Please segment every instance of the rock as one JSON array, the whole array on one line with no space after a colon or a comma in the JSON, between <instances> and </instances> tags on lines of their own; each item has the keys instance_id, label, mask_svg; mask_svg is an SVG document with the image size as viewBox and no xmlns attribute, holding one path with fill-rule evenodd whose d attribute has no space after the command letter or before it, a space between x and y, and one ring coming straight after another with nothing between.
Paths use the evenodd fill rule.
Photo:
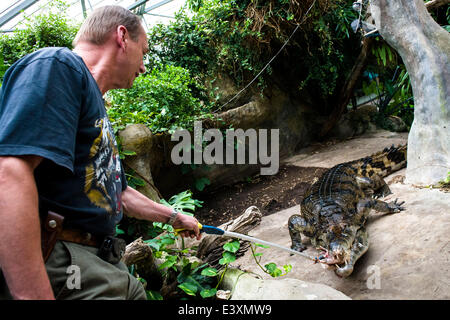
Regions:
<instances>
[{"instance_id":1,"label":"rock","mask_svg":"<svg viewBox=\"0 0 450 320\"><path fill-rule=\"evenodd\" d=\"M344 114L334 128L330 131L330 135L339 139L345 139L360 135L366 132L374 131L375 127L373 122L378 109L373 105L364 105L355 110L352 110Z\"/></svg>"},{"instance_id":2,"label":"rock","mask_svg":"<svg viewBox=\"0 0 450 320\"><path fill-rule=\"evenodd\" d=\"M306 282L298 279L286 278L278 278L271 280L260 279L250 274L235 268L226 270L221 287L226 290L231 290L232 295L230 300L351 300L348 296L326 285Z\"/></svg>"},{"instance_id":3,"label":"rock","mask_svg":"<svg viewBox=\"0 0 450 320\"><path fill-rule=\"evenodd\" d=\"M158 203L161 197L159 190L155 187L151 171L151 162L150 162L153 144L153 136L148 127L142 124L134 124L128 126L118 134L121 140L122 146L122 150L127 151L132 151L137 154L133 156L126 156L123 162L126 166L134 171L134 176L143 179L146 185L137 187L137 190Z\"/></svg>"},{"instance_id":4,"label":"rock","mask_svg":"<svg viewBox=\"0 0 450 320\"><path fill-rule=\"evenodd\" d=\"M407 127L405 123L400 117L391 115L385 121L386 130L387 128L389 131L398 132L405 132L407 131Z\"/></svg>"},{"instance_id":5,"label":"rock","mask_svg":"<svg viewBox=\"0 0 450 320\"><path fill-rule=\"evenodd\" d=\"M231 291L229 290L218 290L216 293L216 298L219 300L229 300L231 296Z\"/></svg>"}]
</instances>

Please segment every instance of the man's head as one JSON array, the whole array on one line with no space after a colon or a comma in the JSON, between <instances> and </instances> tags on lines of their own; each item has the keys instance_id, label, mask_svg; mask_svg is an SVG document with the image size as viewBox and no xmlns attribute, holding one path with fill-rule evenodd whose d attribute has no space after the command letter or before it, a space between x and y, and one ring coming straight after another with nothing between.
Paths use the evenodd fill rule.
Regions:
<instances>
[{"instance_id":1,"label":"man's head","mask_svg":"<svg viewBox=\"0 0 450 320\"><path fill-rule=\"evenodd\" d=\"M101 81L105 83L104 87L101 83L98 85L106 90L120 88L127 88L131 87L135 78L141 73L145 73L145 68L143 62L143 58L148 49L147 37L141 22L140 18L125 8L118 6L105 6L96 9L87 17L77 34L73 42L75 52L80 47L89 48L85 51L92 57L97 51L97 58L94 62L103 61L107 71L107 79L98 77L97 82ZM96 73L95 68L92 68L91 72Z\"/></svg>"},{"instance_id":2,"label":"man's head","mask_svg":"<svg viewBox=\"0 0 450 320\"><path fill-rule=\"evenodd\" d=\"M120 6L104 6L96 9L86 18L72 43L75 48L79 41L84 41L98 45L102 45L108 41L112 32L116 30L119 25L124 26L128 31L130 37L134 42L138 41L140 35L143 30L141 23L140 18L128 10Z\"/></svg>"}]
</instances>

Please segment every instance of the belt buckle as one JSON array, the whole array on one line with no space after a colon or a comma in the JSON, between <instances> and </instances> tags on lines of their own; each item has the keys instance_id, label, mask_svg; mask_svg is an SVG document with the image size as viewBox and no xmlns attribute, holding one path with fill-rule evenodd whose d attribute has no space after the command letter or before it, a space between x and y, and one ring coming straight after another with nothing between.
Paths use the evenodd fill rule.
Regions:
<instances>
[{"instance_id":1,"label":"belt buckle","mask_svg":"<svg viewBox=\"0 0 450 320\"><path fill-rule=\"evenodd\" d=\"M117 264L122 258L125 252L126 244L125 240L118 238L110 236L106 236L103 241L98 251L98 256L102 259L112 264Z\"/></svg>"}]
</instances>

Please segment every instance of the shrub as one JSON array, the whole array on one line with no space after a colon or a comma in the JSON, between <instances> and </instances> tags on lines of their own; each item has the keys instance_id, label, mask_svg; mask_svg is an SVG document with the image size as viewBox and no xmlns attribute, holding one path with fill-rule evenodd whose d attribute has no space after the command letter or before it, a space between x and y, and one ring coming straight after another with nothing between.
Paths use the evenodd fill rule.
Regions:
<instances>
[{"instance_id":1,"label":"shrub","mask_svg":"<svg viewBox=\"0 0 450 320\"><path fill-rule=\"evenodd\" d=\"M0 52L2 53L5 65L11 65L20 58L41 48L48 47L65 47L72 48L72 41L78 30L79 26L70 21L64 10L65 6L64 2L56 1L56 4L50 4L50 10L47 14L34 15L30 18L27 18L23 24L19 26L18 30L11 34L0 34Z\"/></svg>"},{"instance_id":2,"label":"shrub","mask_svg":"<svg viewBox=\"0 0 450 320\"><path fill-rule=\"evenodd\" d=\"M202 0L189 0L188 4L195 13L179 12L177 19L168 25L157 26L149 32L149 44L158 43L158 46L153 46L150 53L150 64L162 62L187 68L205 81L212 79L219 74L226 73L240 86L248 82L261 71L292 33L297 24L302 23L299 29L289 42L280 57L273 62L258 79L259 89L263 90L272 81L277 82L281 78L285 89L292 92L305 89L326 105L333 100L332 96L339 92L340 85L352 66L358 50L359 38L350 31L350 23L356 16L349 0L317 1L303 21L306 10L312 5L313 1L298 1Z\"/></svg>"},{"instance_id":3,"label":"shrub","mask_svg":"<svg viewBox=\"0 0 450 320\"><path fill-rule=\"evenodd\" d=\"M107 98L109 103L108 110L108 115L115 129L119 130L124 128L128 124L141 123L146 125L154 132L172 131L180 127L186 128L192 125L193 121L200 117L208 114L209 108L200 98L194 97L192 92L195 90L199 92L204 90L199 83L194 80L190 75L189 71L181 67L177 67L168 65L159 65L150 72L141 76L136 79L132 88L113 90L108 93Z\"/></svg>"}]
</instances>

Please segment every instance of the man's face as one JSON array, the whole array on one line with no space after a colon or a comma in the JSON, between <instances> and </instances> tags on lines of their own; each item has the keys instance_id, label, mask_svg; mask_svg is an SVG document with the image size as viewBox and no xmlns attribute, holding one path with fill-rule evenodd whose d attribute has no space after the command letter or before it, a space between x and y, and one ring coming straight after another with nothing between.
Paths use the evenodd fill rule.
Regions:
<instances>
[{"instance_id":1,"label":"man's face","mask_svg":"<svg viewBox=\"0 0 450 320\"><path fill-rule=\"evenodd\" d=\"M135 78L139 76L140 73L144 73L146 69L144 65L144 56L148 51L148 46L147 37L143 29L142 29L137 42L133 41L130 37L127 37L126 43L125 58L119 71L120 73L121 79L119 79L122 88L130 88L133 84Z\"/></svg>"}]
</instances>

